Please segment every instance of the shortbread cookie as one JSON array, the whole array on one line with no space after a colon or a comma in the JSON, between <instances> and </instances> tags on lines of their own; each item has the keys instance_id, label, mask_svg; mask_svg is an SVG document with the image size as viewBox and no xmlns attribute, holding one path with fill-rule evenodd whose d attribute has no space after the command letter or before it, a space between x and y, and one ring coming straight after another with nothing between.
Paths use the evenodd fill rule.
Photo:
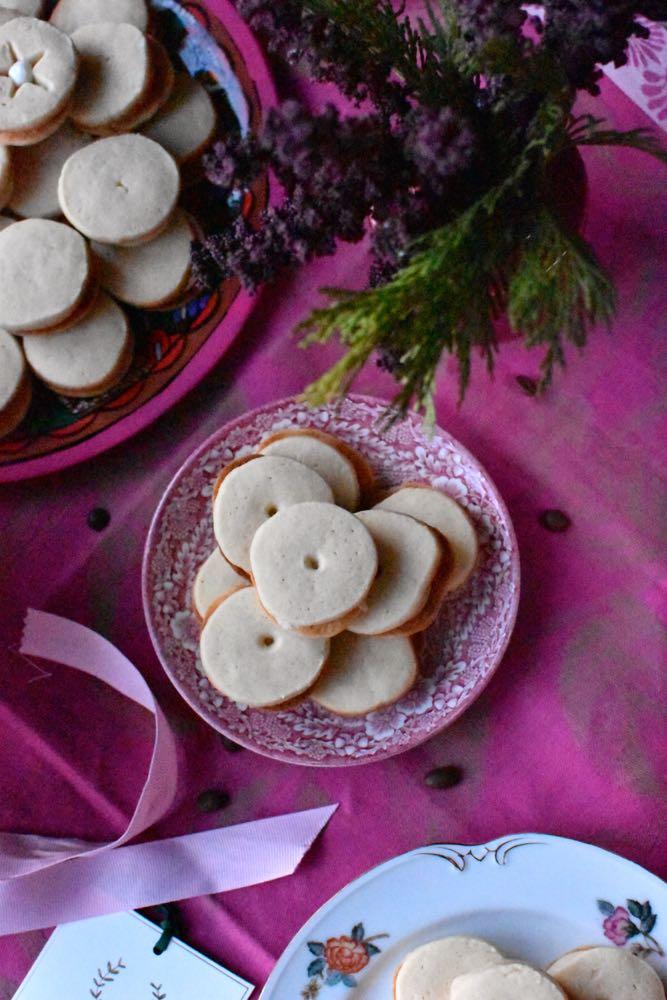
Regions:
<instances>
[{"instance_id":1,"label":"shortbread cookie","mask_svg":"<svg viewBox=\"0 0 667 1000\"><path fill-rule=\"evenodd\" d=\"M253 588L244 587L227 596L208 617L201 634L200 649L202 668L213 686L231 700L251 707L260 708L283 704L308 690L317 679L326 662L329 648L329 640L303 636L281 629L265 613Z\"/></svg>"},{"instance_id":2,"label":"shortbread cookie","mask_svg":"<svg viewBox=\"0 0 667 1000\"><path fill-rule=\"evenodd\" d=\"M398 969L394 981L394 1000L450 1000L450 990L455 979L464 974L489 968L505 961L504 957L494 946L483 940L471 937L453 936L430 942L411 952Z\"/></svg>"},{"instance_id":3,"label":"shortbread cookie","mask_svg":"<svg viewBox=\"0 0 667 1000\"><path fill-rule=\"evenodd\" d=\"M526 964L506 962L484 970L469 972L456 978L450 987L450 1000L567 1000L565 994L550 976Z\"/></svg>"},{"instance_id":4,"label":"shortbread cookie","mask_svg":"<svg viewBox=\"0 0 667 1000\"><path fill-rule=\"evenodd\" d=\"M57 218L61 213L58 197L58 181L62 167L71 154L91 143L91 137L81 132L67 121L56 133L44 141L34 145L16 148L12 155L14 166L14 190L8 205L12 211L24 218Z\"/></svg>"},{"instance_id":5,"label":"shortbread cookie","mask_svg":"<svg viewBox=\"0 0 667 1000\"><path fill-rule=\"evenodd\" d=\"M224 558L217 547L199 568L194 581L192 595L193 608L198 618L202 621L206 618L213 605L220 597L234 589L248 584L247 579L239 574Z\"/></svg>"},{"instance_id":6,"label":"shortbread cookie","mask_svg":"<svg viewBox=\"0 0 667 1000\"><path fill-rule=\"evenodd\" d=\"M332 488L335 503L349 510L358 510L360 498L360 486L354 464L348 456L349 449L343 450L336 438L314 430L293 430L289 429L272 434L261 443L260 450L263 454L281 455L295 459L312 468L322 476Z\"/></svg>"},{"instance_id":7,"label":"shortbread cookie","mask_svg":"<svg viewBox=\"0 0 667 1000\"><path fill-rule=\"evenodd\" d=\"M117 299L140 308L159 308L181 295L187 288L191 273L191 243L194 237L188 219L181 210L177 210L166 229L152 241L135 247L117 247L101 244L93 244L93 250L99 262L101 284Z\"/></svg>"},{"instance_id":8,"label":"shortbread cookie","mask_svg":"<svg viewBox=\"0 0 667 1000\"><path fill-rule=\"evenodd\" d=\"M387 635L413 636L425 630L435 622L441 610L446 596L453 560L449 543L443 536L438 535L442 550L442 560L431 586L426 602L418 613L403 624L389 631Z\"/></svg>"},{"instance_id":9,"label":"shortbread cookie","mask_svg":"<svg viewBox=\"0 0 667 1000\"><path fill-rule=\"evenodd\" d=\"M590 947L568 952L552 964L547 971L566 993L570 1000L665 1000L665 990L658 975L648 962L627 950L613 947Z\"/></svg>"},{"instance_id":10,"label":"shortbread cookie","mask_svg":"<svg viewBox=\"0 0 667 1000\"><path fill-rule=\"evenodd\" d=\"M106 23L88 24L76 30L71 37L80 57L79 76L70 111L71 118L80 129L94 134L130 114L144 99L150 84L151 68L148 43L145 35L132 24Z\"/></svg>"},{"instance_id":11,"label":"shortbread cookie","mask_svg":"<svg viewBox=\"0 0 667 1000\"><path fill-rule=\"evenodd\" d=\"M51 329L71 317L90 290L91 274L91 257L87 243L79 233L65 224L44 219L28 219L9 226L0 233L0 324L12 332L33 331Z\"/></svg>"},{"instance_id":12,"label":"shortbread cookie","mask_svg":"<svg viewBox=\"0 0 667 1000\"><path fill-rule=\"evenodd\" d=\"M127 318L120 306L104 293L100 293L95 305L83 320L63 332L50 335L24 336L23 342L27 360L34 373L56 392L73 397L90 397L107 391L119 382L126 372L132 360L133 340Z\"/></svg>"},{"instance_id":13,"label":"shortbread cookie","mask_svg":"<svg viewBox=\"0 0 667 1000\"><path fill-rule=\"evenodd\" d=\"M363 715L394 703L411 689L417 677L417 659L411 641L405 637L363 636L345 632L332 638L329 658L326 668L309 694L311 699L330 711L342 716L351 717Z\"/></svg>"},{"instance_id":14,"label":"shortbread cookie","mask_svg":"<svg viewBox=\"0 0 667 1000\"><path fill-rule=\"evenodd\" d=\"M142 133L160 144L173 156L177 163L182 164L199 156L209 144L215 132L217 122L215 109L210 96L201 83L186 73L177 73L171 95L164 105L151 121L143 127Z\"/></svg>"},{"instance_id":15,"label":"shortbread cookie","mask_svg":"<svg viewBox=\"0 0 667 1000\"><path fill-rule=\"evenodd\" d=\"M418 483L406 483L399 487L375 507L409 515L440 532L448 541L452 551L453 565L446 589L449 593L465 584L474 570L478 560L479 546L476 530L469 516L459 504L446 494L434 488Z\"/></svg>"},{"instance_id":16,"label":"shortbread cookie","mask_svg":"<svg viewBox=\"0 0 667 1000\"><path fill-rule=\"evenodd\" d=\"M0 145L0 208L4 208L10 201L14 187L14 182L12 157L8 148Z\"/></svg>"},{"instance_id":17,"label":"shortbread cookie","mask_svg":"<svg viewBox=\"0 0 667 1000\"><path fill-rule=\"evenodd\" d=\"M30 405L32 394L30 376L20 342L5 330L0 329L0 438L8 435L21 423Z\"/></svg>"},{"instance_id":18,"label":"shortbread cookie","mask_svg":"<svg viewBox=\"0 0 667 1000\"><path fill-rule=\"evenodd\" d=\"M32 17L21 17L5 23L0 29L0 143L6 145L26 145L45 137L42 133L53 127L67 110L75 85L78 67L78 55L69 37L48 23Z\"/></svg>"},{"instance_id":19,"label":"shortbread cookie","mask_svg":"<svg viewBox=\"0 0 667 1000\"><path fill-rule=\"evenodd\" d=\"M355 515L371 533L378 552L378 574L367 598L367 609L349 626L351 631L361 634L378 635L400 627L420 612L427 602L431 586L442 562L443 550L437 534L426 526L403 514L377 509Z\"/></svg>"},{"instance_id":20,"label":"shortbread cookie","mask_svg":"<svg viewBox=\"0 0 667 1000\"><path fill-rule=\"evenodd\" d=\"M64 214L72 224L91 240L124 246L148 242L166 228L176 205L180 187L179 170L173 158L158 144L140 135L128 134L98 140L72 155L64 165L59 180L59 201Z\"/></svg>"},{"instance_id":21,"label":"shortbread cookie","mask_svg":"<svg viewBox=\"0 0 667 1000\"><path fill-rule=\"evenodd\" d=\"M283 509L305 501L317 501L333 504L333 497L330 487L316 472L291 459L274 456L250 456L223 469L214 488L213 513L213 527L217 543L230 564L250 573L250 545L257 530L263 523Z\"/></svg>"},{"instance_id":22,"label":"shortbread cookie","mask_svg":"<svg viewBox=\"0 0 667 1000\"><path fill-rule=\"evenodd\" d=\"M355 617L363 607L378 568L378 557L371 534L354 515L330 503L305 502L279 511L257 529L250 547L251 574L261 602L269 615L285 628L300 630L331 626L330 635L343 631L350 615ZM268 456L260 461L292 461Z\"/></svg>"},{"instance_id":23,"label":"shortbread cookie","mask_svg":"<svg viewBox=\"0 0 667 1000\"><path fill-rule=\"evenodd\" d=\"M170 97L175 82L175 72L167 51L157 40L149 37L147 41L150 55L151 73L149 86L141 102L137 105L124 117L111 122L107 127L100 127L96 133L101 136L109 136L134 131L153 117Z\"/></svg>"},{"instance_id":24,"label":"shortbread cookie","mask_svg":"<svg viewBox=\"0 0 667 1000\"><path fill-rule=\"evenodd\" d=\"M6 12L13 17L26 17L37 18L41 17L43 6L43 0L0 0L0 12L4 13Z\"/></svg>"},{"instance_id":25,"label":"shortbread cookie","mask_svg":"<svg viewBox=\"0 0 667 1000\"><path fill-rule=\"evenodd\" d=\"M70 35L84 25L101 22L130 23L145 33L149 20L148 8L145 0L59 0L50 18L51 23L64 32Z\"/></svg>"}]
</instances>

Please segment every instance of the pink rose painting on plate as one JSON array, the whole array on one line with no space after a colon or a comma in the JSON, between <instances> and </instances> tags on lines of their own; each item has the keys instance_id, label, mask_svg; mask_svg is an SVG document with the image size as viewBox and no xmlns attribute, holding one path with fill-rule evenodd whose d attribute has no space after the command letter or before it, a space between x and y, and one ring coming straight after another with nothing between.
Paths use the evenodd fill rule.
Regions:
<instances>
[{"instance_id":1,"label":"pink rose painting on plate","mask_svg":"<svg viewBox=\"0 0 667 1000\"><path fill-rule=\"evenodd\" d=\"M664 956L664 950L653 935L653 932L659 917L653 911L649 900L642 903L637 900L628 899L625 906L616 906L610 902L601 899L597 901L598 908L604 917L603 930L605 937L617 947L623 947L632 940L631 950L638 955L653 953Z\"/></svg>"}]
</instances>

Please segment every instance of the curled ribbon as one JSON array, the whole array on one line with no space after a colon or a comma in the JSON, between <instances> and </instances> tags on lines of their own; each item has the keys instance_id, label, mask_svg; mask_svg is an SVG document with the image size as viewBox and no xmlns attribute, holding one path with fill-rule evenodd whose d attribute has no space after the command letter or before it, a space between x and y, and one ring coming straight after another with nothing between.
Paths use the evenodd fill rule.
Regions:
<instances>
[{"instance_id":1,"label":"curled ribbon","mask_svg":"<svg viewBox=\"0 0 667 1000\"><path fill-rule=\"evenodd\" d=\"M338 806L332 806L136 845L126 843L151 826L172 804L176 790L177 762L173 733L145 681L134 665L107 640L85 627L58 616L29 609L19 652L63 664L96 677L155 715L155 739L147 778L128 826L118 839L103 843L0 832L0 935L53 926L59 923L239 888L291 874Z\"/></svg>"}]
</instances>

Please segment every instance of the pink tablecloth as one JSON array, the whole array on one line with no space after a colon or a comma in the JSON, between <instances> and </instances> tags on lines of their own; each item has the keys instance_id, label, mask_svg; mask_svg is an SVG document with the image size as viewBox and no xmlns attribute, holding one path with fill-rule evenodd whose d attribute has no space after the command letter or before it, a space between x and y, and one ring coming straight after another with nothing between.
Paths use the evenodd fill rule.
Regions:
<instances>
[{"instance_id":1,"label":"pink tablecloth","mask_svg":"<svg viewBox=\"0 0 667 1000\"><path fill-rule=\"evenodd\" d=\"M300 390L332 354L330 348L301 353L289 335L293 324L316 302L319 285L357 282L366 264L364 247L344 248L337 257L315 264L265 293L237 345L199 389L131 443L60 476L3 488L0 494L1 828L108 840L124 827L148 761L150 721L124 701L63 669L43 678L12 653L27 604L61 613L101 631L142 669L178 734L181 752L181 802L156 832L165 836L338 801L342 806L296 876L282 881L184 905L186 939L260 984L291 937L318 906L352 878L389 856L435 840L475 843L509 832L536 830L590 840L667 875L664 836L667 819L663 625L667 619L665 415L662 399L667 323L665 168L636 153L592 150L586 157L590 182L588 233L619 285L620 309L612 336L601 330L544 399L528 398L516 384L516 375L536 373L539 361L514 343L506 344L493 383L479 367L463 409L457 411L454 375L443 371L438 394L438 420L480 458L503 492L517 529L525 584L516 631L503 665L479 701L450 730L415 751L376 766L326 771L290 767L244 752L232 754L181 700L162 673L145 632L140 596L140 562L148 525L161 493L177 467L215 427L251 407ZM9 998L45 940L47 931L0 940L0 998ZM645 123L641 113L608 81L592 109L609 114L619 128ZM443 763L461 765L465 780L445 792L425 787L424 773ZM194 802L202 791L223 786L231 795L230 806L216 815L201 815ZM564 509L573 525L565 534L548 533L537 520L541 510ZM358 383L361 391L389 396L392 382L370 366ZM87 526L86 515L97 504L109 508L112 523L99 535Z\"/></svg>"}]
</instances>

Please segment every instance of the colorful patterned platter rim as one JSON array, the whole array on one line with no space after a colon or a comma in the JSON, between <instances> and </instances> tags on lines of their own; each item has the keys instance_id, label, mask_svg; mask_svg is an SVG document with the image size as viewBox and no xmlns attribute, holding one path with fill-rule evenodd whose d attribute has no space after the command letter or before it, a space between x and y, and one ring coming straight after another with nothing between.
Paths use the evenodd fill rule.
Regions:
<instances>
[{"instance_id":1,"label":"colorful patterned platter rim","mask_svg":"<svg viewBox=\"0 0 667 1000\"><path fill-rule=\"evenodd\" d=\"M33 404L25 421L15 433L0 441L0 482L14 481L58 471L87 460L135 435L175 404L201 380L222 357L240 333L256 301L234 280L228 280L211 296L202 297L169 312L133 312L132 319L137 344L134 363L122 383L107 394L90 400L74 400L58 396L36 383ZM150 0L158 33L174 56L208 88L222 115L234 114L242 130L257 129L266 110L277 102L274 85L261 48L229 0L210 0L182 3L173 0ZM272 196L267 178L260 180L247 193L241 210L255 223ZM186 205L197 217L197 197L203 198L201 185L186 190Z\"/></svg>"},{"instance_id":2,"label":"colorful patterned platter rim","mask_svg":"<svg viewBox=\"0 0 667 1000\"><path fill-rule=\"evenodd\" d=\"M186 461L168 487L154 517L144 552L143 577L144 609L153 644L165 671L187 702L213 727L247 748L285 762L314 766L336 766L369 763L409 750L448 726L479 696L503 657L515 622L520 585L518 549L510 517L498 490L474 457L445 431L436 428L431 435L415 413L388 428L381 425L387 402L370 397L350 396L335 406L312 408L295 398L273 403L244 415L221 428ZM251 453L268 434L287 427L313 427L338 436L362 452L373 467L383 489L410 480L423 481L448 492L466 508L477 527L481 544L481 563L464 588L446 604L436 623L419 637L420 679L414 688L396 704L360 718L343 719L306 700L278 711L261 711L242 708L219 695L201 672L198 656L199 626L191 606L191 588L197 569L214 547L210 510L212 485L220 469L232 459Z\"/></svg>"},{"instance_id":3,"label":"colorful patterned platter rim","mask_svg":"<svg viewBox=\"0 0 667 1000\"><path fill-rule=\"evenodd\" d=\"M667 982L667 885L638 865L593 845L544 834L517 834L480 845L437 844L420 848L385 862L348 884L314 914L289 943L260 995L262 1000L283 1000L288 997L321 1000L358 996L368 1000L386 1000L391 997L394 972L410 951L434 939L457 934L477 936L490 941L506 955L544 968L569 949L590 945L624 948L644 956Z\"/></svg>"}]
</instances>

